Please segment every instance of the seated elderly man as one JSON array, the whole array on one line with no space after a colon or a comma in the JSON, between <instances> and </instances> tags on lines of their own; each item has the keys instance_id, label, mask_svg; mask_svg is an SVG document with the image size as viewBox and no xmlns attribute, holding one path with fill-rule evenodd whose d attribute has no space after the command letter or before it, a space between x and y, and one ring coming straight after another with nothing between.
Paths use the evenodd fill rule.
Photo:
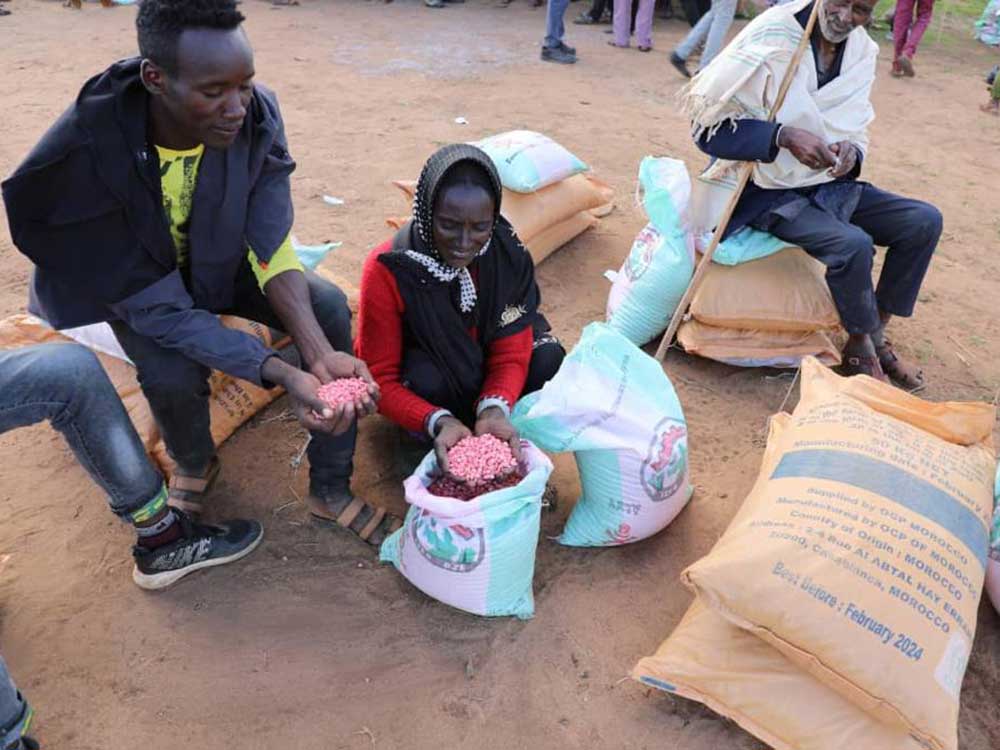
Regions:
<instances>
[{"instance_id":1,"label":"seated elderly man","mask_svg":"<svg viewBox=\"0 0 1000 750\"><path fill-rule=\"evenodd\" d=\"M849 339L843 352L845 374L866 374L911 390L924 385L921 370L899 359L883 332L892 315L910 317L942 228L941 213L932 205L891 194L858 179L868 144L867 128L875 116L869 96L875 75L878 48L864 29L877 0L814 0L821 4L810 48L802 59L775 124L765 119L812 11L812 0L798 0L769 10L754 20L686 90L684 103L699 147L717 160L705 175L718 185L735 175L738 160L756 162L753 174L728 227L727 235L749 225L800 247L827 267L826 279ZM871 281L875 244L889 248L877 286Z\"/></svg>"}]
</instances>

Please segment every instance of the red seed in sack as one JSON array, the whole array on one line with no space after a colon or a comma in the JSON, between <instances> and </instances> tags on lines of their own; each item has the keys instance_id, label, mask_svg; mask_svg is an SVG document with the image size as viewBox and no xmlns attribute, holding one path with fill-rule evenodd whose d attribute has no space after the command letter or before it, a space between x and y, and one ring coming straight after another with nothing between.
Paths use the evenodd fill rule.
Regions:
<instances>
[{"instance_id":1,"label":"red seed in sack","mask_svg":"<svg viewBox=\"0 0 1000 750\"><path fill-rule=\"evenodd\" d=\"M435 480L427 489L429 493L436 496L456 499L466 501L476 498L487 493L515 486L525 477L520 471L514 471L501 478L497 478L477 485L472 485L458 481L450 477L443 476Z\"/></svg>"},{"instance_id":2,"label":"red seed in sack","mask_svg":"<svg viewBox=\"0 0 1000 750\"><path fill-rule=\"evenodd\" d=\"M317 396L333 409L347 403L353 403L358 399L369 394L367 382L360 378L353 377L333 380L321 386L317 392Z\"/></svg>"}]
</instances>

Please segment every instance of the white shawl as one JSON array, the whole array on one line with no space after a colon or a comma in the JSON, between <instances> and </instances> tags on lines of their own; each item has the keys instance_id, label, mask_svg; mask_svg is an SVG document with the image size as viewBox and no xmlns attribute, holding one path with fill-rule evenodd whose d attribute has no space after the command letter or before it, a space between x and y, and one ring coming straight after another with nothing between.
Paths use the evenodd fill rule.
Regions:
<instances>
[{"instance_id":1,"label":"white shawl","mask_svg":"<svg viewBox=\"0 0 1000 750\"><path fill-rule=\"evenodd\" d=\"M691 118L696 140L705 132L713 133L728 120L748 118L765 120L803 33L795 15L809 5L812 0L795 0L787 4L771 8L752 21L681 93L683 111ZM775 120L783 125L806 129L830 143L847 140L858 146L864 155L868 147L868 127L875 118L870 95L875 76L878 46L860 26L847 37L840 75L820 89L814 55L807 49ZM764 189L784 189L808 187L831 181L826 169L814 170L800 163L786 150L782 150L774 163L754 165L753 181ZM709 181L727 184L735 183L736 162L719 160L704 175Z\"/></svg>"}]
</instances>

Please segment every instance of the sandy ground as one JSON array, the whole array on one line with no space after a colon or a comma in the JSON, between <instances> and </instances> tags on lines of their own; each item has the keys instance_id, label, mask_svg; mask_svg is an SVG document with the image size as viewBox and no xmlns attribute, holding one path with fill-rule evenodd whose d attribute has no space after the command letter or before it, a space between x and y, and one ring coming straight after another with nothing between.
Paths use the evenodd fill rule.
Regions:
<instances>
[{"instance_id":1,"label":"sandy ground","mask_svg":"<svg viewBox=\"0 0 1000 750\"><path fill-rule=\"evenodd\" d=\"M530 622L488 621L453 611L421 595L357 539L310 524L300 502L306 473L289 468L304 439L296 425L272 419L285 408L281 400L225 445L217 514L253 514L266 523L266 543L244 563L197 576L158 596L142 593L130 582L129 532L108 513L103 498L49 427L39 427L0 436L0 552L11 555L0 582L0 648L39 712L39 738L56 750L193 747L304 750L478 747L755 749L760 743L704 709L621 680L639 657L650 653L679 620L691 597L676 583L681 569L709 550L748 491L762 453L765 419L784 399L790 376L724 367L674 353L668 366L689 416L696 497L672 526L652 540L618 549L575 551L541 540L536 578L537 616ZM332 266L355 282L366 250L388 236L382 220L403 208L388 180L413 177L437 145L520 126L548 132L585 158L616 190L618 211L540 267L548 317L569 345L585 323L602 316L608 287L601 272L618 266L644 219L633 200L636 167L644 154L670 154L701 164L671 99L680 85L664 56L687 26L658 20L653 55L611 49L598 28L569 27L582 62L571 68L537 62L544 15L521 1L504 10L479 1L433 13L412 0L394 2L317 2L276 10L260 0L245 3L260 79L279 92L298 169L293 182L302 241L343 240ZM919 56L917 81L892 81L884 53L874 102L879 115L866 172L879 185L937 202L946 216L946 231L915 319L897 324L893 338L927 370L930 399L993 399L1000 385L996 190L1000 164L1000 123L977 112L990 52L971 46L943 50L928 43ZM134 50L131 9L68 11L55 2L13 1L14 15L0 20L0 174L8 174L90 74ZM962 750L1000 747L1000 621L985 605L964 695ZM377 419L363 425L356 489L399 510L398 477L392 476L392 432ZM29 266L0 232L0 316L22 310ZM578 490L572 461L560 456L556 476L562 503L543 519L545 537L557 533ZM342 208L323 204L323 193L344 198Z\"/></svg>"}]
</instances>

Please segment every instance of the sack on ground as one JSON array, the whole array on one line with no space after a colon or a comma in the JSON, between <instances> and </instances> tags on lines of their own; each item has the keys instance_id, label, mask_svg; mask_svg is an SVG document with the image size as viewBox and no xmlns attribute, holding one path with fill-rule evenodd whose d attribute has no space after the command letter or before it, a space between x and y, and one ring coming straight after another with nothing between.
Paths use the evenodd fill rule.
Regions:
<instances>
[{"instance_id":1,"label":"sack on ground","mask_svg":"<svg viewBox=\"0 0 1000 750\"><path fill-rule=\"evenodd\" d=\"M995 481L994 496L995 507L991 531L989 559L987 563L986 582L986 591L995 610L1000 614L1000 467L998 467Z\"/></svg>"},{"instance_id":2,"label":"sack on ground","mask_svg":"<svg viewBox=\"0 0 1000 750\"><path fill-rule=\"evenodd\" d=\"M534 612L532 582L540 525L541 499L553 466L547 457L528 441L522 441L524 479L514 487L485 494L468 501L431 495L426 489L439 474L434 452L429 453L404 484L405 498L410 507L403 526L384 541L379 559L393 564L403 576L424 593L446 604L477 615L531 617Z\"/></svg>"},{"instance_id":3,"label":"sack on ground","mask_svg":"<svg viewBox=\"0 0 1000 750\"><path fill-rule=\"evenodd\" d=\"M883 724L795 665L761 639L725 620L696 599L672 634L660 646L654 655L640 660L632 672L632 678L646 685L702 703L732 721L777 750L840 750L850 748L888 750L920 750L921 746L904 731ZM771 417L767 442L757 483L766 483L780 458L778 438L792 418L783 413ZM734 524L748 508L745 504L738 512Z\"/></svg>"},{"instance_id":4,"label":"sack on ground","mask_svg":"<svg viewBox=\"0 0 1000 750\"><path fill-rule=\"evenodd\" d=\"M824 365L835 366L841 363L840 352L830 333L823 331L744 330L709 326L692 319L681 324L678 330L678 341L686 352L735 366L750 367L797 368L805 357L814 356Z\"/></svg>"},{"instance_id":5,"label":"sack on ground","mask_svg":"<svg viewBox=\"0 0 1000 750\"><path fill-rule=\"evenodd\" d=\"M563 180L573 175L588 171L589 167L572 153L549 137L533 131L516 130L489 137L473 144L489 155L498 170L503 187L519 193L530 193Z\"/></svg>"},{"instance_id":6,"label":"sack on ground","mask_svg":"<svg viewBox=\"0 0 1000 750\"><path fill-rule=\"evenodd\" d=\"M692 493L688 470L688 449L686 423L677 395L659 364L606 324L594 323L585 327L581 339L563 363L558 373L543 389L522 399L516 406L512 420L523 436L550 452L575 452L583 491L558 541L569 546L614 546L646 538L665 528L685 506Z\"/></svg>"},{"instance_id":7,"label":"sack on ground","mask_svg":"<svg viewBox=\"0 0 1000 750\"><path fill-rule=\"evenodd\" d=\"M725 328L794 331L834 330L840 327L839 316L825 279L825 266L798 248L789 248L770 256L731 267L711 264L692 302L690 312L694 319L708 325Z\"/></svg>"},{"instance_id":8,"label":"sack on ground","mask_svg":"<svg viewBox=\"0 0 1000 750\"><path fill-rule=\"evenodd\" d=\"M643 684L701 703L737 724L776 750L921 750L921 745L904 731L881 723L799 668L759 638L731 624L696 599L675 630L652 656L640 660L631 676Z\"/></svg>"},{"instance_id":9,"label":"sack on ground","mask_svg":"<svg viewBox=\"0 0 1000 750\"><path fill-rule=\"evenodd\" d=\"M801 401L776 443L777 466L759 479L738 515L710 554L686 570L681 579L715 612L767 642L795 664L882 723L909 733L934 750L956 750L960 688L972 645L989 544L996 462L992 441L995 407L973 403L930 403L867 377L841 378L812 359L804 360L801 373Z\"/></svg>"},{"instance_id":10,"label":"sack on ground","mask_svg":"<svg viewBox=\"0 0 1000 750\"><path fill-rule=\"evenodd\" d=\"M265 389L214 370L209 380L211 392L209 402L212 438L216 446L220 445L245 422L283 393L281 388ZM135 368L126 360L98 351L97 356L122 401L147 452L166 476L171 476L176 464L168 454L147 402L136 380ZM50 327L45 321L30 315L14 315L0 322L0 350L51 342L69 342L68 338ZM220 321L228 327L238 329L257 337L267 346L275 345L278 333L258 323L229 316L221 316ZM76 329L76 333L84 340L103 341L100 329L92 330Z\"/></svg>"},{"instance_id":11,"label":"sack on ground","mask_svg":"<svg viewBox=\"0 0 1000 750\"><path fill-rule=\"evenodd\" d=\"M693 236L687 230L685 214L690 196L690 180L684 163L676 159L645 157L639 166L639 181L643 203L649 222L637 236L621 268L614 277L607 304L606 317L608 324L636 345L644 345L663 332L689 284L694 270L694 251Z\"/></svg>"}]
</instances>

